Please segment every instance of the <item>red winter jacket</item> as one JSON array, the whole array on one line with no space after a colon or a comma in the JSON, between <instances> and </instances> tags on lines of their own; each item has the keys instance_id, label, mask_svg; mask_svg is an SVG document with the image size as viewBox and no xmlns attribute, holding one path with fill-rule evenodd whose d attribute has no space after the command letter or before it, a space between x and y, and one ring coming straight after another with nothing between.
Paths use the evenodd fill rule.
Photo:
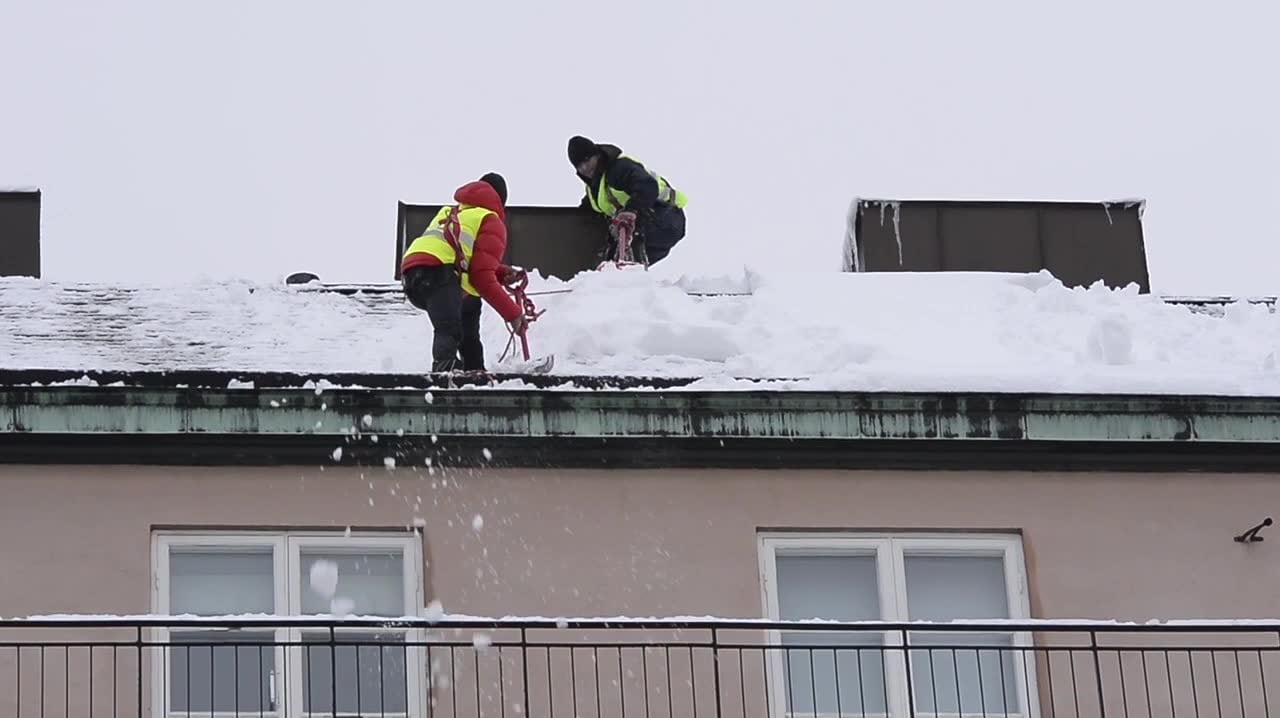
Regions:
<instances>
[{"instance_id":1,"label":"red winter jacket","mask_svg":"<svg viewBox=\"0 0 1280 718\"><path fill-rule=\"evenodd\" d=\"M473 181L457 189L454 195L454 201L460 204L480 207L494 211L496 215L488 215L482 221L477 235L469 268L469 275L471 282L482 298L492 306L505 321L512 321L523 312L499 281L498 276L501 271L508 269L502 262L507 246L507 230L505 224L505 211L498 193L487 182ZM443 263L438 257L424 253L415 253L404 259L401 266L402 273L410 268L418 266L439 266Z\"/></svg>"}]
</instances>

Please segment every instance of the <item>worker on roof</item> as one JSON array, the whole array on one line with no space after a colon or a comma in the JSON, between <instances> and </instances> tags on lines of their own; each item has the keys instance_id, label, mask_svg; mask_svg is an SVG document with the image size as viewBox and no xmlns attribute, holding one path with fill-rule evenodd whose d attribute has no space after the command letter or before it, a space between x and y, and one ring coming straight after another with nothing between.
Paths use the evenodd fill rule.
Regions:
<instances>
[{"instance_id":1,"label":"worker on roof","mask_svg":"<svg viewBox=\"0 0 1280 718\"><path fill-rule=\"evenodd\" d=\"M524 329L526 321L523 311L503 287L517 280L522 272L502 264L507 242L505 209L507 190L505 179L497 173L487 173L479 180L465 184L456 190L453 199L458 204L441 208L423 234L412 242L403 255L401 267L403 292L414 306L426 312L433 326L432 372L484 371L484 351L480 336L481 299L488 303L517 334Z\"/></svg>"},{"instance_id":2,"label":"worker on roof","mask_svg":"<svg viewBox=\"0 0 1280 718\"><path fill-rule=\"evenodd\" d=\"M568 142L568 157L578 176L586 184L586 194L580 206L596 211L611 220L610 235L606 240L604 255L605 260L616 260L618 255L617 238L619 228L627 229L632 237L631 254L635 260L650 266L661 261L684 236L686 229L685 207L688 199L683 192L676 190L666 179L611 144L597 144L586 137L574 136Z\"/></svg>"}]
</instances>

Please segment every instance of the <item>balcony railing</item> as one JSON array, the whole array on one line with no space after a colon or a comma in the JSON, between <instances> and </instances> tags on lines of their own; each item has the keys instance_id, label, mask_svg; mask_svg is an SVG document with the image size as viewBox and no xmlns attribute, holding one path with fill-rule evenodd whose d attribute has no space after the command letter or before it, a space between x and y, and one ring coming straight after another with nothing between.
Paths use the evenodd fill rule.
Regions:
<instances>
[{"instance_id":1,"label":"balcony railing","mask_svg":"<svg viewBox=\"0 0 1280 718\"><path fill-rule=\"evenodd\" d=\"M825 718L856 716L1173 717L1267 716L1280 714L1280 622L1197 622L1146 624L1053 621L925 623L782 622L729 620L371 619L285 618L128 618L51 617L0 621L0 716L152 716L195 717L388 716L394 718Z\"/></svg>"}]
</instances>

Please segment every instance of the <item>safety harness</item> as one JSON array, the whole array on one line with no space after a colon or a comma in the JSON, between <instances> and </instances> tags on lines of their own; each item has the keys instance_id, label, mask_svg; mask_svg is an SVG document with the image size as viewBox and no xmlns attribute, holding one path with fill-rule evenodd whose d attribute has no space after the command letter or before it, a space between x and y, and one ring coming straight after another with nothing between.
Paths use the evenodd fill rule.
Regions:
<instances>
[{"instance_id":1,"label":"safety harness","mask_svg":"<svg viewBox=\"0 0 1280 718\"><path fill-rule=\"evenodd\" d=\"M507 345L498 361L505 361L509 353L514 356L514 349L517 338L520 340L524 361L531 358L527 335L528 326L546 311L539 311L527 294L528 278L527 273L520 271L517 278L504 286L512 295L514 300L521 310L525 321L519 332L508 329L510 337ZM469 271L469 263L462 249L460 240L461 228L459 219L460 205L453 205L442 223L444 239L455 252L455 269L460 275Z\"/></svg>"},{"instance_id":2,"label":"safety harness","mask_svg":"<svg viewBox=\"0 0 1280 718\"><path fill-rule=\"evenodd\" d=\"M459 217L461 210L459 205L453 205L449 210L442 224L442 229L445 240L455 252L455 267L459 274L469 272L469 263L462 249L460 240L461 228Z\"/></svg>"}]
</instances>

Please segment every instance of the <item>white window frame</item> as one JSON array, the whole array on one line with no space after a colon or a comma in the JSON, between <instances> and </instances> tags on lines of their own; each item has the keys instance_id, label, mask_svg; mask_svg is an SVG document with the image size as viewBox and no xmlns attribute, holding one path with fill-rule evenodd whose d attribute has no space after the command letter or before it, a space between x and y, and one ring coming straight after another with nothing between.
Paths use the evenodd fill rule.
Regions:
<instances>
[{"instance_id":1,"label":"white window frame","mask_svg":"<svg viewBox=\"0 0 1280 718\"><path fill-rule=\"evenodd\" d=\"M1002 557L1010 620L1030 619L1030 603L1021 535L1008 533L974 534L925 532L762 532L757 536L762 605L767 619L780 620L776 560L778 555L875 555L881 621L908 622L908 601L904 564L905 555L974 557L997 556ZM905 653L901 651L884 653L888 717L908 716L909 702ZM1027 709L1026 714L1008 714L1025 718L1039 718L1035 653L1028 650L1026 657L1028 663L1026 672L1015 671L1017 704ZM774 651L766 679L774 697L773 716L787 717L784 684L787 675L781 651ZM883 633L882 642L886 648L900 648L903 644L901 631ZM1012 637L1015 648L1033 646L1032 635L1017 631ZM781 645L781 635L774 630L768 638L770 645ZM822 713L813 718L827 718L836 714Z\"/></svg>"},{"instance_id":2,"label":"white window frame","mask_svg":"<svg viewBox=\"0 0 1280 718\"><path fill-rule=\"evenodd\" d=\"M349 537L319 534L291 533L287 538L289 586L301 587L304 578L301 574L301 553L307 549L319 549L338 554L361 550L372 551L391 549L401 551L405 567L403 574L403 599L407 614L415 615L414 607L423 605L422 594L421 561L418 557L416 540L403 534L385 535L360 534ZM407 708L409 718L417 718L422 715L422 707L425 703L425 687L419 677L422 658L420 648L409 647L406 654ZM298 696L296 714L291 710L291 716L302 716L303 671L296 670L289 673L291 695ZM289 643L300 644L305 634L318 635L329 633L327 629L294 629L287 632ZM390 629L382 628L375 631L381 633L403 633L407 642L421 643L423 639L421 630ZM288 615L302 615L300 590L289 594ZM303 645L290 646L290 665L301 666L304 662ZM337 629L335 633L367 633L375 629Z\"/></svg>"},{"instance_id":3,"label":"white window frame","mask_svg":"<svg viewBox=\"0 0 1280 718\"><path fill-rule=\"evenodd\" d=\"M154 614L170 615L170 551L175 548L227 549L264 548L272 550L274 585L273 614L280 616L300 616L302 581L300 552L311 548L340 553L354 549L400 551L404 562L404 614L415 617L422 613L424 586L421 532L360 532L354 535L328 531L260 531L167 530L152 532L152 604ZM288 686L279 679L287 666L301 666L302 646L277 646L274 651L277 670L270 686L279 718L303 718L302 675L300 670L287 671ZM419 678L423 662L421 647L411 646L407 649L408 718L421 718L425 715L426 687ZM167 656L152 662L152 715L167 718L187 714L168 710L172 682L164 672L170 670ZM301 629L275 629L273 639L278 644L301 642ZM409 643L421 643L423 638L420 630L378 629L379 632L402 632ZM170 631L156 628L150 639L167 645ZM182 631L223 630L194 628ZM369 631L356 628L341 631ZM210 713L200 712L193 715L206 716ZM224 714L214 713L213 718Z\"/></svg>"}]
</instances>

